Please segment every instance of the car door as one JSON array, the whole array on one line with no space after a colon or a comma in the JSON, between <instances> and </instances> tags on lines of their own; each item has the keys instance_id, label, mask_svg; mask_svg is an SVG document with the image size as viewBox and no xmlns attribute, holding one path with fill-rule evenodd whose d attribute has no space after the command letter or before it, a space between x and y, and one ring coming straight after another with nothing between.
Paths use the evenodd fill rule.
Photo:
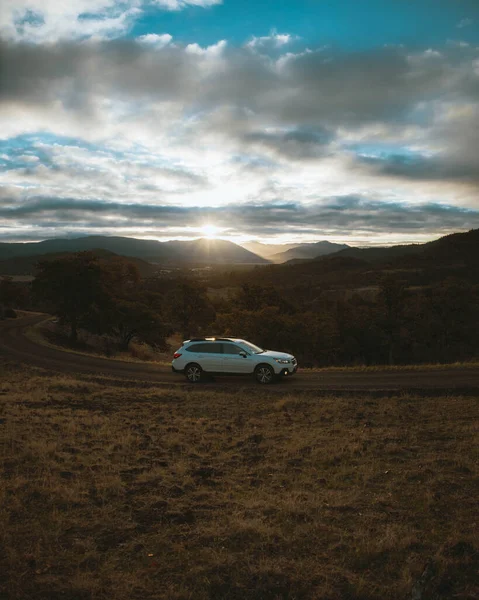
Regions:
<instances>
[{"instance_id":1,"label":"car door","mask_svg":"<svg viewBox=\"0 0 479 600\"><path fill-rule=\"evenodd\" d=\"M223 371L227 373L249 373L253 372L252 356L239 346L233 343L223 343Z\"/></svg>"},{"instance_id":2,"label":"car door","mask_svg":"<svg viewBox=\"0 0 479 600\"><path fill-rule=\"evenodd\" d=\"M222 368L222 348L220 343L199 343L191 345L187 348L187 352L191 355L188 358L188 362L197 362L205 372L221 372Z\"/></svg>"},{"instance_id":3,"label":"car door","mask_svg":"<svg viewBox=\"0 0 479 600\"><path fill-rule=\"evenodd\" d=\"M203 370L209 372L222 372L223 368L223 361L222 344L218 342L201 344L202 348L201 357L199 363Z\"/></svg>"}]
</instances>

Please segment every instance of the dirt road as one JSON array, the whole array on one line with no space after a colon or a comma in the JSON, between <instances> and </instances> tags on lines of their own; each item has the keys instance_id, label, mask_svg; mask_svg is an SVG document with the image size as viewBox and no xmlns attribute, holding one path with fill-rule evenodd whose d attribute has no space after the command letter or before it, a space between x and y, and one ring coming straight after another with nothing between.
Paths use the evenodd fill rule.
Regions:
<instances>
[{"instance_id":1,"label":"dirt road","mask_svg":"<svg viewBox=\"0 0 479 600\"><path fill-rule=\"evenodd\" d=\"M167 386L188 385L182 376L172 373L168 367L145 363L132 363L71 353L41 345L24 336L25 329L45 319L45 315L33 315L17 319L0 322L0 353L10 359L54 371L65 373L88 373L123 379L142 380ZM441 369L407 370L383 370L376 372L328 371L314 372L301 370L292 378L283 380L280 385L271 387L287 391L292 390L372 391L402 391L435 390L443 392L479 389L479 369L467 368L445 368ZM238 386L255 385L250 378L232 377L223 377L220 382ZM203 385L215 385L215 382Z\"/></svg>"}]
</instances>

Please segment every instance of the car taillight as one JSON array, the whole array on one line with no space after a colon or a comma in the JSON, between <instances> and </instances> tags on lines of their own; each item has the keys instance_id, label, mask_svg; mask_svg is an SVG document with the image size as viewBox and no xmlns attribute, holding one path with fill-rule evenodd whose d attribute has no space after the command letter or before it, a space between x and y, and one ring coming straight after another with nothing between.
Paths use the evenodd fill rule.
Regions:
<instances>
[{"instance_id":1,"label":"car taillight","mask_svg":"<svg viewBox=\"0 0 479 600\"><path fill-rule=\"evenodd\" d=\"M174 360L175 359L179 358L182 354L177 352L175 352L173 356Z\"/></svg>"}]
</instances>

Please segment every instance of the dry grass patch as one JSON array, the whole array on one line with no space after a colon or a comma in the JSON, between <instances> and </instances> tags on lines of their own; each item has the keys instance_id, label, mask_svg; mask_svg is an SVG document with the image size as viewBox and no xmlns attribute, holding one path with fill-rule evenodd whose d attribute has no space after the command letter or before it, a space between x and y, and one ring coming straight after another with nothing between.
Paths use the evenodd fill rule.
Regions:
<instances>
[{"instance_id":1,"label":"dry grass patch","mask_svg":"<svg viewBox=\"0 0 479 600\"><path fill-rule=\"evenodd\" d=\"M479 359L472 359L468 361L449 363L437 363L402 365L367 365L348 366L328 367L320 368L314 367L307 370L314 372L347 372L372 373L384 371L407 373L409 371L434 371L448 369L479 369Z\"/></svg>"},{"instance_id":2,"label":"dry grass patch","mask_svg":"<svg viewBox=\"0 0 479 600\"><path fill-rule=\"evenodd\" d=\"M45 377L39 372L4 364L0 385L0 427L2 482L0 490L0 597L12 599L122 600L169 599L299 600L308 599L390 600L412 598L416 588L424 599L477 598L479 558L476 545L478 484L475 423L477 419L477 397L328 397L313 393L294 396L235 388L228 390L159 390L152 386L121 386L57 376Z\"/></svg>"},{"instance_id":3,"label":"dry grass patch","mask_svg":"<svg viewBox=\"0 0 479 600\"><path fill-rule=\"evenodd\" d=\"M65 326L61 327L56 320L49 317L26 330L24 335L38 344L75 354L106 358L111 358L127 362L152 362L163 365L170 365L173 351L171 348L176 347L176 336L166 339L168 350L160 351L143 342L131 341L127 351L120 351L118 342L110 336L105 335L101 336L90 333L84 330L80 331L79 339L73 344L69 338L69 329Z\"/></svg>"}]
</instances>

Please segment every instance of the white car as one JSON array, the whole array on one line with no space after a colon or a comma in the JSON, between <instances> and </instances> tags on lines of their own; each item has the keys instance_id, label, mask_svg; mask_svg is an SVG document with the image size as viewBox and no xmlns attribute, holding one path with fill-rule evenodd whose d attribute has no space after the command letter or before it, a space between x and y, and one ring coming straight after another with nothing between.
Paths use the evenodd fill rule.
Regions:
<instances>
[{"instance_id":1,"label":"white car","mask_svg":"<svg viewBox=\"0 0 479 600\"><path fill-rule=\"evenodd\" d=\"M197 383L207 374L215 375L220 374L237 375L235 374L254 375L257 381L262 384L267 384L271 383L280 376L290 376L297 372L297 360L290 354L263 349L243 339L229 338L207 338L196 338L184 341L182 346L174 354L172 365L172 371L178 373L183 373L190 382Z\"/></svg>"}]
</instances>

